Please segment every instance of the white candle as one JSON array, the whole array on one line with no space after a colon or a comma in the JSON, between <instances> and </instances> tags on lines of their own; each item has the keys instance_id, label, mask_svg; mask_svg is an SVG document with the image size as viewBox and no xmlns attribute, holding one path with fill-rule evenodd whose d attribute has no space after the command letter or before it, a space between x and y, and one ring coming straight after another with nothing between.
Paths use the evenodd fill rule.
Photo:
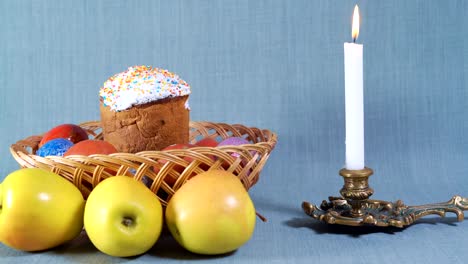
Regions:
<instances>
[{"instance_id":1,"label":"white candle","mask_svg":"<svg viewBox=\"0 0 468 264\"><path fill-rule=\"evenodd\" d=\"M359 170L364 168L364 116L363 93L363 45L352 43L344 43L345 84L345 102L346 134L346 169L351 170ZM359 33L359 13L357 4L354 9L352 31L352 36L354 43L357 38Z\"/></svg>"}]
</instances>

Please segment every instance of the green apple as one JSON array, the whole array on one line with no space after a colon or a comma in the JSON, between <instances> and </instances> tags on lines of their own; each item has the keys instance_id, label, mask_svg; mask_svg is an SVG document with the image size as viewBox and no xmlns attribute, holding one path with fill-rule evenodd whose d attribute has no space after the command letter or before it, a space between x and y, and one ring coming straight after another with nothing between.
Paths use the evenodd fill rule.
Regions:
<instances>
[{"instance_id":1,"label":"green apple","mask_svg":"<svg viewBox=\"0 0 468 264\"><path fill-rule=\"evenodd\" d=\"M172 235L182 246L193 253L213 255L227 253L235 250L247 242L252 236L255 226L256 215L254 206L246 190L239 179L231 173L220 170L211 170L200 174L186 182L175 194L170 200L166 209L166 223Z\"/></svg>"},{"instance_id":2,"label":"green apple","mask_svg":"<svg viewBox=\"0 0 468 264\"><path fill-rule=\"evenodd\" d=\"M74 185L55 173L35 168L27 168L15 171L8 175L0 185L0 241L7 246L24 251L37 251L52 248L72 239L79 235L83 227L83 215L85 202L81 193Z\"/></svg>"},{"instance_id":3,"label":"green apple","mask_svg":"<svg viewBox=\"0 0 468 264\"><path fill-rule=\"evenodd\" d=\"M84 215L84 223L85 229L92 243L102 252L111 256L126 257L139 255L144 253L152 247L158 239L162 229L163 218L162 207L160 202L156 195L152 192L142 183L128 176L115 176L106 179L100 183L93 189L88 198L86 203Z\"/></svg>"}]
</instances>

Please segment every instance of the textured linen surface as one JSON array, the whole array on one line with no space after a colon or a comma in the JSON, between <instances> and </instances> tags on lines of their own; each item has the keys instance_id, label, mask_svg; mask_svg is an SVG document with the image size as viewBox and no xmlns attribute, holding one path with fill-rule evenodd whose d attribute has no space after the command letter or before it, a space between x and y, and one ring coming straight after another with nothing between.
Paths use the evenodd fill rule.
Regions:
<instances>
[{"instance_id":1,"label":"textured linen surface","mask_svg":"<svg viewBox=\"0 0 468 264\"><path fill-rule=\"evenodd\" d=\"M375 170L370 182L375 191L374 199L403 200L407 205L446 201L456 194L468 196L468 7L468 1L406 0L343 1L339 0L249 1L244 0L207 1L61 1L5 0L0 2L0 180L18 167L8 151L11 143L30 135L39 134L60 123L76 123L99 119L98 90L108 77L133 65L153 65L174 71L193 87L190 99L191 119L244 124L278 132L279 141L257 184L250 193L258 211L269 219L267 223L258 222L253 238L236 252L225 256L205 257L191 254L180 248L168 234L164 235L152 250L143 256L125 259L113 258L98 252L84 236L57 249L38 253L23 253L0 245L0 263L141 263L155 261L162 263L206 262L219 263L467 263L468 219L458 224L451 213L445 220L430 216L407 229L353 229L321 224L305 216L300 207L303 200L319 203L330 195L336 195L344 182L337 172L345 164L343 43L351 41L351 17L354 5L359 3L362 20L358 42L364 44L365 164Z\"/></svg>"}]
</instances>

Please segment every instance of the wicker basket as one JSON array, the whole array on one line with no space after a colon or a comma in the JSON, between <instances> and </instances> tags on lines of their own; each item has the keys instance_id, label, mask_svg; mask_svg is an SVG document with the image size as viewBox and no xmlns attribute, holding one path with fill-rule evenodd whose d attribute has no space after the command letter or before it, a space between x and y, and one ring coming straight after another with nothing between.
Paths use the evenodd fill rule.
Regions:
<instances>
[{"instance_id":1,"label":"wicker basket","mask_svg":"<svg viewBox=\"0 0 468 264\"><path fill-rule=\"evenodd\" d=\"M222 123L200 122L190 122L190 143L194 143L203 138L209 137L219 141L231 136L243 137L252 143L238 146L202 147L186 149L162 151L145 151L134 154L128 153L116 153L109 155L74 156L62 157L56 156L40 157L35 154L42 136L32 136L17 142L10 147L11 153L21 167L36 167L52 171L67 179L80 189L85 198L98 183L107 178L116 175L127 175L145 183L153 192L157 194L164 207L175 192L191 177L204 171L215 169L222 169L233 173L239 177L247 190L257 182L261 171L277 142L277 135L268 130L242 126L238 124L232 125ZM80 124L88 133L91 139L103 140L99 121L92 121Z\"/></svg>"}]
</instances>

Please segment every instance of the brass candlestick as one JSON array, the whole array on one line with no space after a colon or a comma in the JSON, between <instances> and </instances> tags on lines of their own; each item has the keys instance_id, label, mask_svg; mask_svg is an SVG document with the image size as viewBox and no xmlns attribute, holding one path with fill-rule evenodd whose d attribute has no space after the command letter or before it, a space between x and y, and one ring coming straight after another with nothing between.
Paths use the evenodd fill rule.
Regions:
<instances>
[{"instance_id":1,"label":"brass candlestick","mask_svg":"<svg viewBox=\"0 0 468 264\"><path fill-rule=\"evenodd\" d=\"M464 217L464 210L468 210L468 199L457 195L447 202L417 206L405 206L401 200L394 202L367 199L374 193L373 189L369 187L368 179L373 173L372 169L368 168L360 170L353 170L341 169L339 173L344 179L344 186L340 191L341 197L330 197L328 202L324 200L320 206L320 208L307 202L302 202L302 207L305 213L315 219L331 224L336 224L352 226L387 226L402 227L410 225L420 218L432 214L438 215L444 217L447 212L456 213L458 221L463 221Z\"/></svg>"}]
</instances>

